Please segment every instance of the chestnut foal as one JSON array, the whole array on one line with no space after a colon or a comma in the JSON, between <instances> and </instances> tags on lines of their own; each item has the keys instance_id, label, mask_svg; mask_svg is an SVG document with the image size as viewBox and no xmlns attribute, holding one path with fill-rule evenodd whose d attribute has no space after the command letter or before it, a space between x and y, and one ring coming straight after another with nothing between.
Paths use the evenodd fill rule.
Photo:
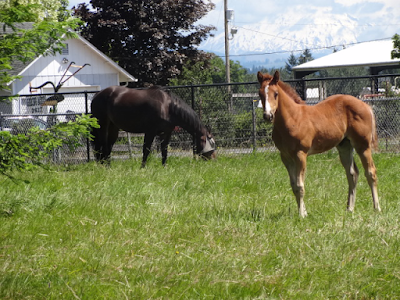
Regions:
<instances>
[{"instance_id":1,"label":"chestnut foal","mask_svg":"<svg viewBox=\"0 0 400 300\"><path fill-rule=\"evenodd\" d=\"M299 213L301 217L307 216L304 200L305 190L304 186L307 156L324 152L334 147L338 150L341 162L346 172L349 187L347 209L352 212L355 206L356 188L359 172L353 157L353 148L358 153L364 168L366 177L371 190L374 208L380 211L377 189L377 182L376 169L372 157L372 148L377 148L377 140L375 118L372 110L369 105L350 95L334 95L313 106L306 105L292 88L280 80L279 72L277 70L273 76L257 72L258 80L260 84L259 94L261 99L264 119L273 123L272 138L281 155L282 160L289 174L291 186L297 202Z\"/></svg>"}]
</instances>

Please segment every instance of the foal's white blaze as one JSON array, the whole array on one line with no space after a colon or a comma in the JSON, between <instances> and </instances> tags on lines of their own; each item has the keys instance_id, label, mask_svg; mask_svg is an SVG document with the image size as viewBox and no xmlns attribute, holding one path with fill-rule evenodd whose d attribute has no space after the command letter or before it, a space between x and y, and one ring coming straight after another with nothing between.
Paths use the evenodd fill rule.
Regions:
<instances>
[{"instance_id":1,"label":"foal's white blaze","mask_svg":"<svg viewBox=\"0 0 400 300\"><path fill-rule=\"evenodd\" d=\"M266 114L271 115L271 107L268 100L268 94L269 88L268 84L265 88L265 106L264 110Z\"/></svg>"}]
</instances>

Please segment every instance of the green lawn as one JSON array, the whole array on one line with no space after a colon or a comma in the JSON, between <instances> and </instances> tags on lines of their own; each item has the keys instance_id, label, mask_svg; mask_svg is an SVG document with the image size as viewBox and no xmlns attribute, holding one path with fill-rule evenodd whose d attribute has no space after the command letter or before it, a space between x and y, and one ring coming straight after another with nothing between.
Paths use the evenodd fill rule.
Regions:
<instances>
[{"instance_id":1,"label":"green lawn","mask_svg":"<svg viewBox=\"0 0 400 300\"><path fill-rule=\"evenodd\" d=\"M164 168L157 157L152 158L145 169L140 169L140 160L113 161L110 169L94 163L14 174L20 180L16 183L4 177L0 180L0 299L400 299L400 207L399 203L400 155L375 153L374 157L378 172L378 184L382 213L373 211L371 195L365 176L361 174L357 190L356 208L353 214L346 212L347 184L344 171L335 152L309 157L305 202L309 216L302 220L298 215L297 206L289 184L289 178L277 153L219 157L216 161L206 162L189 158L169 157L168 166Z\"/></svg>"}]
</instances>

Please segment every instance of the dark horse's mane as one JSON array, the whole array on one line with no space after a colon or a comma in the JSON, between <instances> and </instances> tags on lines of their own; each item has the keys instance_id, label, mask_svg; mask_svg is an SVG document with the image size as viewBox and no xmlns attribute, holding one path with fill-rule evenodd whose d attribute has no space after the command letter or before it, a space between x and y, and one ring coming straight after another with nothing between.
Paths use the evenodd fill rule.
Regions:
<instances>
[{"instance_id":1,"label":"dark horse's mane","mask_svg":"<svg viewBox=\"0 0 400 300\"><path fill-rule=\"evenodd\" d=\"M187 103L174 93L167 88L162 87L158 86L153 86L148 89L156 90L160 91L166 94L171 100L169 107L169 110L171 117L175 118L179 126L180 126L186 130L191 133L197 132L201 132L203 130L204 126L201 121L199 117L196 113Z\"/></svg>"}]
</instances>

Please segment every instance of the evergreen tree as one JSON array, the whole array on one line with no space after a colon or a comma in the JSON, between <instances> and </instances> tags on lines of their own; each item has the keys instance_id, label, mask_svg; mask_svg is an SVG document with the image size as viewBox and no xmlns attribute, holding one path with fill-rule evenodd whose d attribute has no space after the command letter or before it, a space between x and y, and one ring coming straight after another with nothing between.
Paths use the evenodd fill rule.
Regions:
<instances>
[{"instance_id":1,"label":"evergreen tree","mask_svg":"<svg viewBox=\"0 0 400 300\"><path fill-rule=\"evenodd\" d=\"M300 55L298 59L298 63L299 65L302 64L307 63L305 62L311 61L315 58L312 57L311 51L309 49L305 49Z\"/></svg>"},{"instance_id":2,"label":"evergreen tree","mask_svg":"<svg viewBox=\"0 0 400 300\"><path fill-rule=\"evenodd\" d=\"M287 61L285 67L285 71L290 78L292 74L292 68L298 65L298 60L292 52Z\"/></svg>"}]
</instances>

